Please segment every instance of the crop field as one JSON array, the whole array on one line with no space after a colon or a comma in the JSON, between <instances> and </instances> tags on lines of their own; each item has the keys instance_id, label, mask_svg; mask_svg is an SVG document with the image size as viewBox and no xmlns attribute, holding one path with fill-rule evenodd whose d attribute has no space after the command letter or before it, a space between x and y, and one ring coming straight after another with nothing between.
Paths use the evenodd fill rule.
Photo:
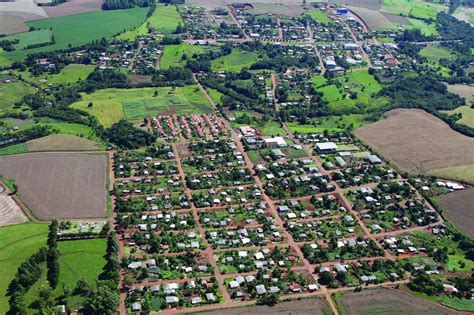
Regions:
<instances>
[{"instance_id":1,"label":"crop field","mask_svg":"<svg viewBox=\"0 0 474 315\"><path fill-rule=\"evenodd\" d=\"M205 47L183 43L178 45L166 45L161 56L160 63L160 69L168 69L169 67L173 67L184 66L186 62L182 58L185 53L189 59L195 54L201 54L205 52Z\"/></svg>"},{"instance_id":2,"label":"crop field","mask_svg":"<svg viewBox=\"0 0 474 315\"><path fill-rule=\"evenodd\" d=\"M107 164L105 155L94 154L56 153L31 153L19 155L0 157L0 174L6 178L13 178L18 186L19 196L32 211L34 215L40 219L47 219L56 218L61 219L105 217L107 208L106 175Z\"/></svg>"},{"instance_id":3,"label":"crop field","mask_svg":"<svg viewBox=\"0 0 474 315\"><path fill-rule=\"evenodd\" d=\"M398 109L388 113L387 118L362 128L355 131L356 135L376 149L380 153L404 171L415 173L426 173L449 167L460 167L474 164L474 139L468 137L454 131L441 120L421 110L413 109Z\"/></svg>"},{"instance_id":4,"label":"crop field","mask_svg":"<svg viewBox=\"0 0 474 315\"><path fill-rule=\"evenodd\" d=\"M67 16L76 14L92 12L96 11L100 11L102 6L103 0L69 0L65 2L55 6L47 6L43 8L49 18L54 17Z\"/></svg>"},{"instance_id":5,"label":"crop field","mask_svg":"<svg viewBox=\"0 0 474 315\"><path fill-rule=\"evenodd\" d=\"M12 107L15 103L19 101L26 95L31 94L35 92L35 88L32 87L22 82L17 81L17 82L4 83L0 83L0 112L4 111Z\"/></svg>"},{"instance_id":6,"label":"crop field","mask_svg":"<svg viewBox=\"0 0 474 315\"><path fill-rule=\"evenodd\" d=\"M78 108L86 111L97 117L100 123L105 127L109 127L114 123L122 119L127 119L133 121L142 121L144 117L158 115L167 112L173 112L177 114L198 113L205 113L213 111L211 105L206 97L199 89L197 85L188 85L188 86L172 88L168 87L132 89L104 89L91 94L83 94L83 100L72 105L73 108ZM87 107L90 102L94 103L92 107ZM158 91L158 96L154 96L154 91Z\"/></svg>"},{"instance_id":7,"label":"crop field","mask_svg":"<svg viewBox=\"0 0 474 315\"><path fill-rule=\"evenodd\" d=\"M176 8L176 6L172 5L157 4L156 9L152 16L148 20L150 28L155 28L160 33L166 34L170 34L174 32L179 23L184 24Z\"/></svg>"},{"instance_id":8,"label":"crop field","mask_svg":"<svg viewBox=\"0 0 474 315\"><path fill-rule=\"evenodd\" d=\"M8 195L4 187L0 185L0 227L3 226L15 224L24 223L28 221L28 219L22 210L12 197Z\"/></svg>"},{"instance_id":9,"label":"crop field","mask_svg":"<svg viewBox=\"0 0 474 315\"><path fill-rule=\"evenodd\" d=\"M40 85L46 86L49 84L72 84L85 79L89 76L90 73L94 71L95 66L89 65L75 64L71 64L64 67L59 73L55 74L43 74L39 76L34 76L27 70L23 72L14 72L18 75L21 75L23 80Z\"/></svg>"},{"instance_id":10,"label":"crop field","mask_svg":"<svg viewBox=\"0 0 474 315\"><path fill-rule=\"evenodd\" d=\"M103 146L99 144L94 142L77 136L62 134L56 134L37 139L31 140L25 143L29 152L52 151L92 151L99 150L103 149Z\"/></svg>"},{"instance_id":11,"label":"crop field","mask_svg":"<svg viewBox=\"0 0 474 315\"><path fill-rule=\"evenodd\" d=\"M450 310L422 300L422 299L400 291L392 289L374 289L370 290L364 290L360 292L350 292L344 293L336 298L337 305L343 314L422 314L420 313L429 314L456 314L456 312Z\"/></svg>"},{"instance_id":12,"label":"crop field","mask_svg":"<svg viewBox=\"0 0 474 315\"><path fill-rule=\"evenodd\" d=\"M248 52L237 49L233 49L231 54L221 57L212 61L212 71L241 71L245 67L250 68L251 65L260 59L257 53L253 52Z\"/></svg>"},{"instance_id":13,"label":"crop field","mask_svg":"<svg viewBox=\"0 0 474 315\"><path fill-rule=\"evenodd\" d=\"M282 16L295 17L300 15L305 11L302 5L294 5L279 3L269 4L261 3L252 4L254 8L247 10L248 13L256 15L263 15L272 14Z\"/></svg>"},{"instance_id":14,"label":"crop field","mask_svg":"<svg viewBox=\"0 0 474 315\"><path fill-rule=\"evenodd\" d=\"M382 7L383 1L379 0L335 0L334 2L338 4L345 5L351 5L355 6L369 9L374 10L378 10Z\"/></svg>"},{"instance_id":15,"label":"crop field","mask_svg":"<svg viewBox=\"0 0 474 315\"><path fill-rule=\"evenodd\" d=\"M407 18L407 21L411 24L403 26L407 29L418 28L424 36L438 36L439 34L437 31L436 25L437 24L433 23L430 24L424 21L417 19L411 18Z\"/></svg>"},{"instance_id":16,"label":"crop field","mask_svg":"<svg viewBox=\"0 0 474 315\"><path fill-rule=\"evenodd\" d=\"M18 44L13 45L17 49L23 49L30 45L38 44L47 43L51 41L52 31L48 29L41 29L43 30L38 30L30 32L26 32L13 35L2 38L2 40L10 40L8 41L19 40Z\"/></svg>"},{"instance_id":17,"label":"crop field","mask_svg":"<svg viewBox=\"0 0 474 315\"><path fill-rule=\"evenodd\" d=\"M25 24L24 19L18 16L8 15L3 15L1 19L0 20L0 30L1 34L5 35L9 35L22 32L26 32L28 29Z\"/></svg>"},{"instance_id":18,"label":"crop field","mask_svg":"<svg viewBox=\"0 0 474 315\"><path fill-rule=\"evenodd\" d=\"M347 6L348 9L361 18L370 30L381 29L391 29L394 27L387 17L383 15L380 11L354 6Z\"/></svg>"},{"instance_id":19,"label":"crop field","mask_svg":"<svg viewBox=\"0 0 474 315\"><path fill-rule=\"evenodd\" d=\"M3 311L3 306L8 305L8 297L5 296L8 286L16 273L17 269L22 262L36 252L40 247L45 246L46 242L48 228L48 224L27 223L23 224L15 225L0 228L0 238L2 241L0 247L0 268L2 271L2 277L0 277L0 303Z\"/></svg>"},{"instance_id":20,"label":"crop field","mask_svg":"<svg viewBox=\"0 0 474 315\"><path fill-rule=\"evenodd\" d=\"M287 314L310 315L319 315L331 313L330 308L324 300L318 297L313 297L309 298L305 298L297 300L287 301L283 301L273 306L258 305L235 308L227 308L225 311L219 310L204 312L200 312L200 314L207 315L216 315L225 313L227 315L239 315L244 313L253 314L271 315L276 314Z\"/></svg>"},{"instance_id":21,"label":"crop field","mask_svg":"<svg viewBox=\"0 0 474 315\"><path fill-rule=\"evenodd\" d=\"M420 18L425 19L436 19L437 13L447 10L447 7L439 4L425 2L417 0L384 0L382 5L381 11L388 13L410 17Z\"/></svg>"},{"instance_id":22,"label":"crop field","mask_svg":"<svg viewBox=\"0 0 474 315\"><path fill-rule=\"evenodd\" d=\"M116 38L120 40L133 41L138 37L140 36L144 36L149 33L148 32L148 28L146 20L145 22L138 27L132 30L127 31L115 37Z\"/></svg>"},{"instance_id":23,"label":"crop field","mask_svg":"<svg viewBox=\"0 0 474 315\"><path fill-rule=\"evenodd\" d=\"M464 234L469 237L474 238L474 230L471 228L474 224L474 189L466 189L461 191L449 193L441 196L437 198L439 202L443 208L443 214Z\"/></svg>"}]
</instances>

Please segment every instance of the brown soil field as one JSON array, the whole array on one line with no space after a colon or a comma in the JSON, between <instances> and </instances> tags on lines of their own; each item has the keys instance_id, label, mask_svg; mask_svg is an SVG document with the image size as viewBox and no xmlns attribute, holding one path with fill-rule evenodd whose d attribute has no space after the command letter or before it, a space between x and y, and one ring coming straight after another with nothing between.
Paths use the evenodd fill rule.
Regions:
<instances>
[{"instance_id":1,"label":"brown soil field","mask_svg":"<svg viewBox=\"0 0 474 315\"><path fill-rule=\"evenodd\" d=\"M61 219L74 219L102 217L106 216L107 206L106 178L107 166L107 160L105 155L72 153L29 153L0 158L0 174L6 178L15 179L18 186L18 193L23 202L31 209L36 217L43 220L56 218Z\"/></svg>"},{"instance_id":2,"label":"brown soil field","mask_svg":"<svg viewBox=\"0 0 474 315\"><path fill-rule=\"evenodd\" d=\"M448 87L448 91L457 94L462 97L466 98L467 103L474 102L474 86L465 85L461 84L449 84Z\"/></svg>"},{"instance_id":3,"label":"brown soil field","mask_svg":"<svg viewBox=\"0 0 474 315\"><path fill-rule=\"evenodd\" d=\"M65 16L82 13L98 11L101 10L102 3L105 2L102 0L70 0L66 2L56 6L47 7L49 6L43 7L48 17L54 17Z\"/></svg>"},{"instance_id":4,"label":"brown soil field","mask_svg":"<svg viewBox=\"0 0 474 315\"><path fill-rule=\"evenodd\" d=\"M444 216L459 229L462 233L471 238L474 238L474 188L470 188L461 191L449 193L441 196L437 198L443 209Z\"/></svg>"},{"instance_id":5,"label":"brown soil field","mask_svg":"<svg viewBox=\"0 0 474 315\"><path fill-rule=\"evenodd\" d=\"M252 313L264 315L281 314L315 315L320 314L330 314L331 310L325 301L320 298L317 297L313 298L309 298L298 300L287 301L281 302L272 307L268 306L262 306L258 305L236 308L225 309L206 312L201 312L198 314L221 315L231 315L252 314Z\"/></svg>"},{"instance_id":6,"label":"brown soil field","mask_svg":"<svg viewBox=\"0 0 474 315\"><path fill-rule=\"evenodd\" d=\"M221 7L229 5L235 3L241 3L246 4L244 3L255 4L274 4L297 5L302 5L302 0L190 0L185 3L195 4L210 8ZM320 0L319 2L327 3L327 0Z\"/></svg>"},{"instance_id":7,"label":"brown soil field","mask_svg":"<svg viewBox=\"0 0 474 315\"><path fill-rule=\"evenodd\" d=\"M474 164L474 139L470 138L452 130L447 124L434 116L424 111L416 109L396 109L385 114L387 118L356 130L355 134L365 142L372 146L378 152L401 169L413 173L425 173L435 170L450 167Z\"/></svg>"},{"instance_id":8,"label":"brown soil field","mask_svg":"<svg viewBox=\"0 0 474 315\"><path fill-rule=\"evenodd\" d=\"M394 26L391 23L380 11L368 9L367 8L352 6L346 6L350 10L361 19L362 19L367 26L370 30L379 29L390 29Z\"/></svg>"},{"instance_id":9,"label":"brown soil field","mask_svg":"<svg viewBox=\"0 0 474 315\"><path fill-rule=\"evenodd\" d=\"M132 83L132 84L149 83L152 81L152 76L150 75L130 75L129 77Z\"/></svg>"},{"instance_id":10,"label":"brown soil field","mask_svg":"<svg viewBox=\"0 0 474 315\"><path fill-rule=\"evenodd\" d=\"M26 142L27 146L29 152L48 151L90 151L101 150L104 148L99 144L94 142L86 139L71 135L56 134L45 137L33 140Z\"/></svg>"},{"instance_id":11,"label":"brown soil field","mask_svg":"<svg viewBox=\"0 0 474 315\"><path fill-rule=\"evenodd\" d=\"M345 293L336 299L339 308L342 314L354 315L357 314L438 314L458 314L448 309L409 294L397 290L380 288L378 289L364 290L360 292L351 292Z\"/></svg>"},{"instance_id":12,"label":"brown soil field","mask_svg":"<svg viewBox=\"0 0 474 315\"><path fill-rule=\"evenodd\" d=\"M392 23L404 25L410 25L410 23L405 17L394 14L387 13L383 12L380 12Z\"/></svg>"},{"instance_id":13,"label":"brown soil field","mask_svg":"<svg viewBox=\"0 0 474 315\"><path fill-rule=\"evenodd\" d=\"M23 223L28 221L28 219L19 206L13 199L12 197L5 194L0 194L0 227L3 226L16 224Z\"/></svg>"},{"instance_id":14,"label":"brown soil field","mask_svg":"<svg viewBox=\"0 0 474 315\"><path fill-rule=\"evenodd\" d=\"M269 14L269 13L282 16L287 16L291 17L298 16L307 11L308 7L301 5L271 4L256 3L258 4L253 4L253 9L248 10L248 13L258 15L265 14Z\"/></svg>"},{"instance_id":15,"label":"brown soil field","mask_svg":"<svg viewBox=\"0 0 474 315\"><path fill-rule=\"evenodd\" d=\"M338 4L355 6L358 7L365 8L373 10L380 10L383 4L383 0L335 0L334 2Z\"/></svg>"},{"instance_id":16,"label":"brown soil field","mask_svg":"<svg viewBox=\"0 0 474 315\"><path fill-rule=\"evenodd\" d=\"M4 35L9 35L17 33L24 32L28 30L28 28L25 23L23 18L16 16L12 16L6 15L0 17L0 33Z\"/></svg>"}]
</instances>

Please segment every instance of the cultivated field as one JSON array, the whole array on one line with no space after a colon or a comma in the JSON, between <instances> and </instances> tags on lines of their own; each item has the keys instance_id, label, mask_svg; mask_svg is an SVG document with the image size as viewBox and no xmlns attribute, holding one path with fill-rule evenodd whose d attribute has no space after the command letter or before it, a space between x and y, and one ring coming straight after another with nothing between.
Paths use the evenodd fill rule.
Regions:
<instances>
[{"instance_id":1,"label":"cultivated field","mask_svg":"<svg viewBox=\"0 0 474 315\"><path fill-rule=\"evenodd\" d=\"M106 215L107 204L106 181L106 172L107 166L106 157L102 155L63 153L33 153L20 155L0 157L0 174L5 177L15 179L18 186L19 196L38 218L43 220L55 218L61 219L102 217Z\"/></svg>"},{"instance_id":2,"label":"cultivated field","mask_svg":"<svg viewBox=\"0 0 474 315\"><path fill-rule=\"evenodd\" d=\"M2 15L0 19L0 34L7 35L23 32L27 31L28 29L25 23L23 18L16 16Z\"/></svg>"},{"instance_id":3,"label":"cultivated field","mask_svg":"<svg viewBox=\"0 0 474 315\"><path fill-rule=\"evenodd\" d=\"M474 102L474 86L465 85L461 84L448 84L448 89L450 92L455 93L461 96L461 97L465 97L467 102Z\"/></svg>"},{"instance_id":4,"label":"cultivated field","mask_svg":"<svg viewBox=\"0 0 474 315\"><path fill-rule=\"evenodd\" d=\"M352 1L346 0L335 0L334 2L338 4L349 5L365 8L373 10L379 10L382 6L383 1L379 0L350 0Z\"/></svg>"},{"instance_id":5,"label":"cultivated field","mask_svg":"<svg viewBox=\"0 0 474 315\"><path fill-rule=\"evenodd\" d=\"M184 24L175 6L171 5L157 4L156 9L153 14L148 20L149 26L151 28L156 28L157 31L164 34L170 34L174 32L176 28L180 23Z\"/></svg>"},{"instance_id":6,"label":"cultivated field","mask_svg":"<svg viewBox=\"0 0 474 315\"><path fill-rule=\"evenodd\" d=\"M389 29L393 28L392 23L379 11L369 9L361 7L353 6L347 6L354 14L361 18L370 30L381 29Z\"/></svg>"},{"instance_id":7,"label":"cultivated field","mask_svg":"<svg viewBox=\"0 0 474 315\"><path fill-rule=\"evenodd\" d=\"M384 0L382 5L381 11L388 13L399 15L408 16L425 19L436 19L437 13L447 10L447 7L439 4L420 1L421 0Z\"/></svg>"},{"instance_id":8,"label":"cultivated field","mask_svg":"<svg viewBox=\"0 0 474 315\"><path fill-rule=\"evenodd\" d=\"M391 289L375 289L371 290L364 290L361 292L351 292L345 293L336 299L338 305L343 314L353 315L358 314L456 314L456 312L437 306L433 303L427 302L419 298L403 292Z\"/></svg>"},{"instance_id":9,"label":"cultivated field","mask_svg":"<svg viewBox=\"0 0 474 315\"><path fill-rule=\"evenodd\" d=\"M11 196L8 195L6 189L0 183L0 226L4 226L9 225L23 223L29 220L28 219L21 209Z\"/></svg>"},{"instance_id":10,"label":"cultivated field","mask_svg":"<svg viewBox=\"0 0 474 315\"><path fill-rule=\"evenodd\" d=\"M100 150L104 148L97 143L86 139L71 135L59 134L56 134L33 140L26 142L27 148L29 152L48 151L91 151Z\"/></svg>"},{"instance_id":11,"label":"cultivated field","mask_svg":"<svg viewBox=\"0 0 474 315\"><path fill-rule=\"evenodd\" d=\"M43 7L48 17L56 17L72 15L77 14L97 11L101 10L102 3L105 2L102 0L69 0L65 2L56 6L50 6Z\"/></svg>"},{"instance_id":12,"label":"cultivated field","mask_svg":"<svg viewBox=\"0 0 474 315\"><path fill-rule=\"evenodd\" d=\"M14 45L15 49L23 49L30 45L44 44L45 43L51 42L52 31L48 29L38 30L34 31L21 33L5 37L1 40L17 41L16 40L20 41Z\"/></svg>"},{"instance_id":13,"label":"cultivated field","mask_svg":"<svg viewBox=\"0 0 474 315\"><path fill-rule=\"evenodd\" d=\"M472 228L474 225L474 190L473 188L451 193L443 195L438 198L439 202L443 208L443 213L461 232L470 237L474 239L474 229Z\"/></svg>"},{"instance_id":14,"label":"cultivated field","mask_svg":"<svg viewBox=\"0 0 474 315\"><path fill-rule=\"evenodd\" d=\"M0 228L0 237L1 241L0 248L0 270L2 270L2 275L0 278L0 304L1 314L5 313L5 306L8 305L8 299L5 295L9 284L13 278L20 264L38 250L40 247L45 246L47 237L48 225L46 224L25 223L11 226L3 227Z\"/></svg>"},{"instance_id":15,"label":"cultivated field","mask_svg":"<svg viewBox=\"0 0 474 315\"><path fill-rule=\"evenodd\" d=\"M100 123L106 127L110 127L114 123L122 119L138 122L143 121L143 118L171 112L178 114L197 113L203 113L213 111L211 105L205 96L195 84L182 87L176 87L174 90L169 87L129 89L104 89L91 94L84 94L82 101L72 104L72 107L84 110L97 117ZM154 96L154 91L158 91L158 96ZM93 106L89 107L89 102L93 102Z\"/></svg>"},{"instance_id":16,"label":"cultivated field","mask_svg":"<svg viewBox=\"0 0 474 315\"><path fill-rule=\"evenodd\" d=\"M303 13L308 9L301 5L274 4L270 4L258 3L253 5L253 9L248 10L248 13L257 15L268 14L273 14L283 16L288 16L292 17L301 15Z\"/></svg>"},{"instance_id":17,"label":"cultivated field","mask_svg":"<svg viewBox=\"0 0 474 315\"><path fill-rule=\"evenodd\" d=\"M290 314L307 315L328 314L331 312L329 306L321 299L317 297L309 298L297 300L281 302L272 307L266 306L252 306L236 308L224 309L226 311L220 310L205 312L201 312L198 314L213 315L223 314L230 315L238 315L246 313L249 314L260 314L264 315L279 314Z\"/></svg>"},{"instance_id":18,"label":"cultivated field","mask_svg":"<svg viewBox=\"0 0 474 315\"><path fill-rule=\"evenodd\" d=\"M448 125L439 119L421 110L415 109L398 109L387 113L387 118L359 129L355 131L356 135L376 149L380 153L404 171L415 173L425 173L448 167L474 165L474 139L465 136L450 129Z\"/></svg>"}]
</instances>

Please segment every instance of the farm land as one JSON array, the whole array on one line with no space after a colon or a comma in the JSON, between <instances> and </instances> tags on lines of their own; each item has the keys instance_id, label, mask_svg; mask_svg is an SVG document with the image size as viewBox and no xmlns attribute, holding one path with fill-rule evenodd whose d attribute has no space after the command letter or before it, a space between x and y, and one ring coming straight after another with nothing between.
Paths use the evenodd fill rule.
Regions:
<instances>
[{"instance_id":1,"label":"farm land","mask_svg":"<svg viewBox=\"0 0 474 315\"><path fill-rule=\"evenodd\" d=\"M399 311L451 313L450 309L424 302L408 292L459 311L472 311L469 277L473 268L470 235L470 171L469 138L450 129L455 123L440 115L444 122L419 109L396 110L374 124L397 100L390 89L399 81L412 79L463 82L468 79L463 43L446 39L451 27L438 12L448 11L446 5L416 1L386 1L376 4L358 0L357 4L371 11L329 4L276 4L216 6L189 4L97 11L97 4L89 4L95 12L26 22L35 29L1 39L0 64L7 68L0 78L1 112L0 173L9 189L26 204L13 207L31 220L84 219L88 222L61 222L58 237L59 284L51 293L54 305L64 303L74 310L89 305L92 296L103 293L104 278L113 277L110 295L111 308L121 313L211 311L255 304L277 304L274 309L307 313L308 302L317 301L317 312L350 313L346 304L356 304L355 311L375 312L406 299L411 302ZM22 294L29 312L34 312L43 289L48 288L49 264L40 263L37 281ZM448 113L456 123L470 124L468 107L449 93L434 113ZM34 248L15 238L15 249L32 254L46 244L46 227ZM0 228L7 233L38 225L29 223ZM45 9L59 12L77 4L73 1ZM49 131L18 141L39 127ZM263 306L250 306L249 310L267 311ZM409 94L418 106L418 93ZM425 89L442 91L435 84ZM69 155L61 151L87 151ZM288 304L287 299L302 299ZM436 100L438 95L424 96Z\"/></svg>"}]
</instances>

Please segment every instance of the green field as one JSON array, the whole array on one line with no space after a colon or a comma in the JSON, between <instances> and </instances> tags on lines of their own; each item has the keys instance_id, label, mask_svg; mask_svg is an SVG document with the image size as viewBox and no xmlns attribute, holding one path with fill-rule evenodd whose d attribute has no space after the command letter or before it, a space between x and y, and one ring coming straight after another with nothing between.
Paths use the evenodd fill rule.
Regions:
<instances>
[{"instance_id":1,"label":"green field","mask_svg":"<svg viewBox=\"0 0 474 315\"><path fill-rule=\"evenodd\" d=\"M43 74L39 76L34 76L27 70L23 72L18 71L14 72L17 75L21 75L22 79L29 82L39 85L47 86L49 84L73 84L80 80L84 80L88 77L90 73L94 71L95 67L94 65L71 64L64 67L59 73L55 74Z\"/></svg>"},{"instance_id":2,"label":"green field","mask_svg":"<svg viewBox=\"0 0 474 315\"><path fill-rule=\"evenodd\" d=\"M0 112L1 112L13 107L14 104L22 99L24 95L33 94L36 89L22 82L18 81L16 82L4 83L0 83Z\"/></svg>"},{"instance_id":3,"label":"green field","mask_svg":"<svg viewBox=\"0 0 474 315\"><path fill-rule=\"evenodd\" d=\"M212 71L241 71L243 67L249 68L254 63L260 59L257 53L244 51L237 49L233 49L231 54L221 57L212 61Z\"/></svg>"},{"instance_id":4,"label":"green field","mask_svg":"<svg viewBox=\"0 0 474 315\"><path fill-rule=\"evenodd\" d=\"M148 20L150 28L155 28L159 33L168 34L172 34L180 23L184 25L184 23L181 18L175 6L173 5L157 4L156 9L153 14Z\"/></svg>"},{"instance_id":5,"label":"green field","mask_svg":"<svg viewBox=\"0 0 474 315\"><path fill-rule=\"evenodd\" d=\"M286 135L285 130L281 127L279 122L273 120L269 120L264 123L255 124L257 123L249 124L240 124L232 121L232 128L238 128L244 126L250 126L259 129L263 136L271 136ZM251 117L255 114L250 111L246 111L240 110L242 111L234 111L233 113L235 118L242 117L240 116L247 115Z\"/></svg>"},{"instance_id":6,"label":"green field","mask_svg":"<svg viewBox=\"0 0 474 315\"><path fill-rule=\"evenodd\" d=\"M148 116L152 116L171 111L179 115L191 113L205 113L212 112L212 107L208 100L200 90L197 85L190 85L182 87L176 87L174 91L171 87L148 88L132 89L104 89L91 94L83 94L83 100L75 103L70 106L84 110L97 117L100 123L105 127L109 127L114 123L122 119L126 119L135 122L141 121ZM92 107L87 107L90 102L94 103ZM154 91L158 91L158 95L154 97Z\"/></svg>"},{"instance_id":7,"label":"green field","mask_svg":"<svg viewBox=\"0 0 474 315\"><path fill-rule=\"evenodd\" d=\"M407 18L411 25L405 25L404 27L408 29L417 28L420 30L423 35L428 36L438 36L439 34L437 31L436 24L434 23L428 24L427 22L417 19L411 18Z\"/></svg>"},{"instance_id":8,"label":"green field","mask_svg":"<svg viewBox=\"0 0 474 315\"><path fill-rule=\"evenodd\" d=\"M316 88L317 88L323 85L327 82L327 79L322 75L316 75L311 78L311 79L313 83L313 87Z\"/></svg>"},{"instance_id":9,"label":"green field","mask_svg":"<svg viewBox=\"0 0 474 315\"><path fill-rule=\"evenodd\" d=\"M442 5L433 3L425 2L418 0L384 0L381 10L383 12L410 17L420 18L425 19L436 19L437 13L447 10L447 7Z\"/></svg>"},{"instance_id":10,"label":"green field","mask_svg":"<svg viewBox=\"0 0 474 315\"><path fill-rule=\"evenodd\" d=\"M28 151L28 149L25 143L18 143L20 144L16 144L1 148L0 149L0 156L9 155L15 154L24 153Z\"/></svg>"},{"instance_id":11,"label":"green field","mask_svg":"<svg viewBox=\"0 0 474 315\"><path fill-rule=\"evenodd\" d=\"M149 33L148 32L148 24L149 23L145 22L143 24L136 28L132 30L127 31L115 37L116 38L120 40L124 40L132 42L133 41L138 37L140 36L144 36Z\"/></svg>"},{"instance_id":12,"label":"green field","mask_svg":"<svg viewBox=\"0 0 474 315\"><path fill-rule=\"evenodd\" d=\"M429 59L430 61L437 62L441 59L447 59L451 60L455 59L455 57L451 51L443 47L429 46L425 46L419 53L420 55L425 57Z\"/></svg>"},{"instance_id":13,"label":"green field","mask_svg":"<svg viewBox=\"0 0 474 315\"><path fill-rule=\"evenodd\" d=\"M0 307L3 311L8 304L8 297L5 296L7 288L16 273L17 269L22 262L36 252L41 247L46 245L46 240L48 228L47 224L26 223L24 224L9 226L0 228L0 237L1 241L0 250L0 268L2 271L2 275L0 278Z\"/></svg>"},{"instance_id":14,"label":"green field","mask_svg":"<svg viewBox=\"0 0 474 315\"><path fill-rule=\"evenodd\" d=\"M214 101L217 104L221 103L221 98L223 95L223 94L216 90L211 88L206 88L207 91L210 96Z\"/></svg>"},{"instance_id":15,"label":"green field","mask_svg":"<svg viewBox=\"0 0 474 315\"><path fill-rule=\"evenodd\" d=\"M38 30L34 31L21 33L4 37L1 39L10 41L14 40L18 40L19 42L18 44L14 44L15 49L25 49L27 46L31 45L47 43L51 41L52 31L47 29Z\"/></svg>"},{"instance_id":16,"label":"green field","mask_svg":"<svg viewBox=\"0 0 474 315\"><path fill-rule=\"evenodd\" d=\"M456 166L439 169L433 170L429 172L429 175L437 176L437 177L455 180L465 181L466 182L474 185L474 165L463 165L461 166Z\"/></svg>"},{"instance_id":17,"label":"green field","mask_svg":"<svg viewBox=\"0 0 474 315\"><path fill-rule=\"evenodd\" d=\"M441 111L444 113L451 114L449 115L460 113L462 114L462 118L459 120L457 122L468 126L474 128L474 108L471 107L466 105L467 106L461 106L453 110L445 111Z\"/></svg>"},{"instance_id":18,"label":"green field","mask_svg":"<svg viewBox=\"0 0 474 315\"><path fill-rule=\"evenodd\" d=\"M321 133L325 130L332 132L337 132L346 130L347 127L351 126L355 129L360 127L366 124L364 120L364 115L358 114L350 114L348 115L323 117L316 121L312 124L301 125L296 122L287 123L288 128L293 132L302 134L307 133Z\"/></svg>"},{"instance_id":19,"label":"green field","mask_svg":"<svg viewBox=\"0 0 474 315\"><path fill-rule=\"evenodd\" d=\"M328 17L327 13L321 10L322 9L315 8L317 9L313 9L306 13L308 15L314 20L323 24L328 24L332 22L332 20Z\"/></svg>"},{"instance_id":20,"label":"green field","mask_svg":"<svg viewBox=\"0 0 474 315\"><path fill-rule=\"evenodd\" d=\"M201 54L205 52L205 47L183 43L178 45L166 45L161 56L160 63L160 69L167 69L172 66L177 67L186 65L186 61L182 59L185 54L189 59L195 54Z\"/></svg>"}]
</instances>

